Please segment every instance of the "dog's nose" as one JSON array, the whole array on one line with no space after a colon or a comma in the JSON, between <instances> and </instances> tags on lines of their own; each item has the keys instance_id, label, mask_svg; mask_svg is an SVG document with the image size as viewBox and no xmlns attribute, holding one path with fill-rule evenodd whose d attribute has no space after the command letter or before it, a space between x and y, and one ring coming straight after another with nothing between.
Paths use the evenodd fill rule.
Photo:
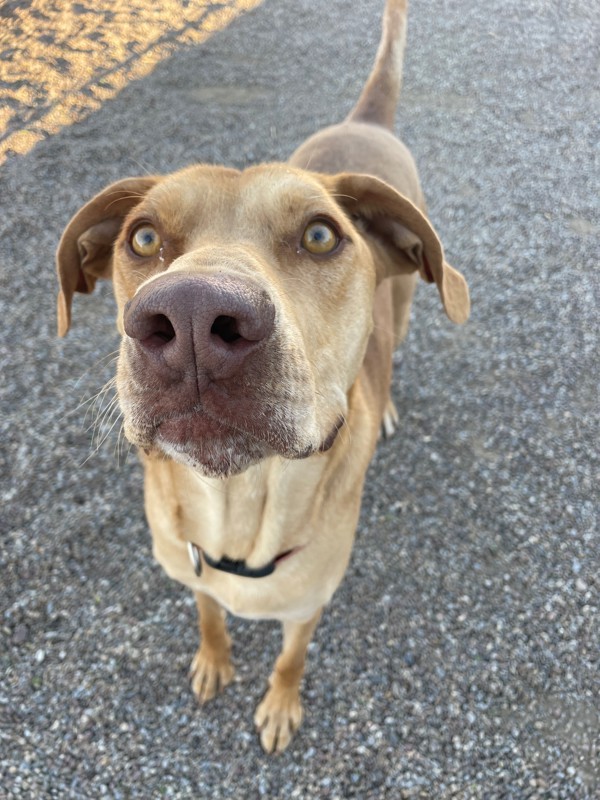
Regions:
<instances>
[{"instance_id":1,"label":"dog's nose","mask_svg":"<svg viewBox=\"0 0 600 800\"><path fill-rule=\"evenodd\" d=\"M176 376L196 370L198 380L204 375L213 380L225 379L234 376L241 368L243 363L271 334L274 326L275 308L266 291L247 280L218 274L203 276L165 274L142 287L126 305L124 312L124 327L126 334L137 342L138 351L142 354L153 374L170 382Z\"/></svg>"}]
</instances>

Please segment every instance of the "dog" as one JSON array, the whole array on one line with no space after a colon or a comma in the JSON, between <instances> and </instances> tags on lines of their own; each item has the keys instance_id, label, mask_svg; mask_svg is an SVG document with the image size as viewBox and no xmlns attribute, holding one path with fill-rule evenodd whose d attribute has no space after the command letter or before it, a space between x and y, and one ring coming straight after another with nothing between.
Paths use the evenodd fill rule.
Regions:
<instances>
[{"instance_id":1,"label":"dog","mask_svg":"<svg viewBox=\"0 0 600 800\"><path fill-rule=\"evenodd\" d=\"M370 76L347 120L313 135L284 163L261 164L242 170L198 164L169 175L126 178L107 187L78 211L64 230L57 252L59 336L69 330L74 293L91 293L98 278L112 278L118 310L117 324L121 337L116 386L127 439L137 447L144 467L145 509L153 539L153 554L170 576L193 589L197 603L201 642L191 665L191 688L201 704L213 698L234 677L225 612L253 619L277 619L283 624L283 644L254 720L266 752L284 751L302 720L300 689L307 647L323 610L341 581L350 558L366 471L382 428L390 436L399 422L390 394L392 354L406 334L417 276L435 285L449 320L463 324L469 315L469 293L464 277L445 261L442 246L427 216L415 164L407 148L392 133L401 81L406 27L407 0L386 0L380 44Z\"/></svg>"}]
</instances>

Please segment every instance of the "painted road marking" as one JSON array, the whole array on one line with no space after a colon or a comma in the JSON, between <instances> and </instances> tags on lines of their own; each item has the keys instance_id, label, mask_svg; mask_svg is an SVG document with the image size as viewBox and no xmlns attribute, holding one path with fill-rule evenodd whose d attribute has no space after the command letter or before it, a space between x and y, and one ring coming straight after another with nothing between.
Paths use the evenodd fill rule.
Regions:
<instances>
[{"instance_id":1,"label":"painted road marking","mask_svg":"<svg viewBox=\"0 0 600 800\"><path fill-rule=\"evenodd\" d=\"M258 6L263 0L223 0L217 3L182 0L116 0L101 7L59 0L32 0L2 14L0 40L0 164L9 153L24 154L40 141L65 127L83 119L119 93L126 85L151 73L156 65L177 50L202 43L213 34L226 28L237 16Z\"/></svg>"}]
</instances>

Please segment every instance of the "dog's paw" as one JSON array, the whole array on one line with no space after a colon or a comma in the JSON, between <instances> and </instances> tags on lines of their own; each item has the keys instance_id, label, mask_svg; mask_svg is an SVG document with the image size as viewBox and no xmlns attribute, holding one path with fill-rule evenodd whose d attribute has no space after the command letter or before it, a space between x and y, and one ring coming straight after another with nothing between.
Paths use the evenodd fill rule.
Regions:
<instances>
[{"instance_id":1,"label":"dog's paw","mask_svg":"<svg viewBox=\"0 0 600 800\"><path fill-rule=\"evenodd\" d=\"M267 753L281 752L285 750L302 721L303 712L299 694L297 689L279 689L271 687L256 710L254 721L260 736L261 745Z\"/></svg>"},{"instance_id":2,"label":"dog's paw","mask_svg":"<svg viewBox=\"0 0 600 800\"><path fill-rule=\"evenodd\" d=\"M234 670L228 656L219 658L200 647L195 655L191 665L189 675L193 692L199 703L203 704L212 699L232 681L234 674Z\"/></svg>"},{"instance_id":3,"label":"dog's paw","mask_svg":"<svg viewBox=\"0 0 600 800\"><path fill-rule=\"evenodd\" d=\"M399 426L399 416L395 406L391 398L389 398L383 415L381 429L381 433L385 439L391 438Z\"/></svg>"}]
</instances>

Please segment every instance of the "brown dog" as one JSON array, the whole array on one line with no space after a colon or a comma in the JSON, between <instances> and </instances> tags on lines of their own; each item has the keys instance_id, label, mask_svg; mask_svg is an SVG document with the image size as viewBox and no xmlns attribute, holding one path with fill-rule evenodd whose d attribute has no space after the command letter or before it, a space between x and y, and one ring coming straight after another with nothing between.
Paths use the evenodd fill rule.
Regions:
<instances>
[{"instance_id":1,"label":"brown dog","mask_svg":"<svg viewBox=\"0 0 600 800\"><path fill-rule=\"evenodd\" d=\"M242 171L198 164L169 176L130 178L109 186L74 215L58 248L59 335L68 331L74 292L91 293L97 278L113 278L122 341L116 378L126 437L140 448L145 469L146 514L152 531L155 556L169 574L195 591L202 640L191 667L193 691L201 702L209 700L233 678L224 610L244 617L282 620L284 645L255 718L265 751L283 750L303 717L299 691L307 646L323 609L340 583L350 557L365 474L382 424L389 434L398 420L389 395L392 353L405 334L417 274L436 285L448 317L459 324L469 316L469 296L464 278L445 262L441 245L428 219L414 163L408 151L391 133L400 85L406 21L406 0L387 0L381 43L373 71L349 119L312 137L286 163L257 166Z\"/></svg>"}]
</instances>

